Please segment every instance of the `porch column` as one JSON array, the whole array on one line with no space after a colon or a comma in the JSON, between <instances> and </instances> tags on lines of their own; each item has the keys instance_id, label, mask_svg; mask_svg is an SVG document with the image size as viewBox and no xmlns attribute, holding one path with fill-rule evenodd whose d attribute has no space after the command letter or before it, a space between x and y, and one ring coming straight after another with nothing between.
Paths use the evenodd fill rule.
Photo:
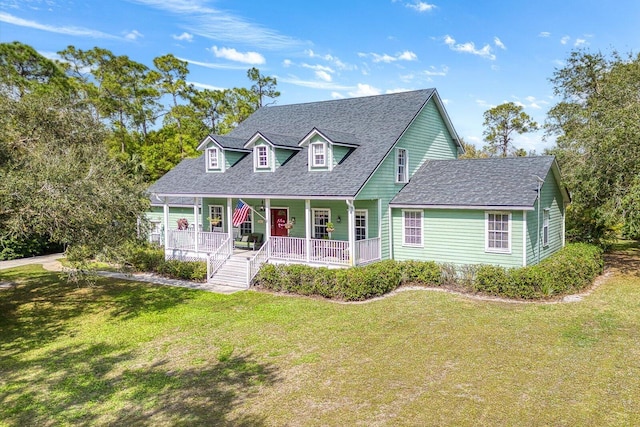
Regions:
<instances>
[{"instance_id":1,"label":"porch column","mask_svg":"<svg viewBox=\"0 0 640 427\"><path fill-rule=\"evenodd\" d=\"M349 253L349 262L351 266L355 265L355 213L354 204L353 200L346 200L347 205L348 209L348 241L349 245L348 249Z\"/></svg>"},{"instance_id":2,"label":"porch column","mask_svg":"<svg viewBox=\"0 0 640 427\"><path fill-rule=\"evenodd\" d=\"M164 245L165 249L168 248L169 238L169 230L168 226L169 220L169 208L166 196L164 199L163 208L163 215L164 237Z\"/></svg>"},{"instance_id":3,"label":"porch column","mask_svg":"<svg viewBox=\"0 0 640 427\"><path fill-rule=\"evenodd\" d=\"M265 207L265 237L266 235L265 241L269 240L271 236L271 216L270 199L265 199L264 205Z\"/></svg>"},{"instance_id":4,"label":"porch column","mask_svg":"<svg viewBox=\"0 0 640 427\"><path fill-rule=\"evenodd\" d=\"M229 235L230 239L233 239L233 219L232 221L233 213L232 202L232 198L227 198L227 234Z\"/></svg>"},{"instance_id":5,"label":"porch column","mask_svg":"<svg viewBox=\"0 0 640 427\"><path fill-rule=\"evenodd\" d=\"M310 263L311 251L311 229L312 225L311 222L311 218L310 199L305 199L305 223L306 257L306 261Z\"/></svg>"},{"instance_id":6,"label":"porch column","mask_svg":"<svg viewBox=\"0 0 640 427\"><path fill-rule=\"evenodd\" d=\"M379 249L378 247L379 252L378 255L381 260L382 258L382 199L378 199L378 209L377 213L378 221L378 242ZM391 237L389 237L389 241L391 242Z\"/></svg>"},{"instance_id":7,"label":"porch column","mask_svg":"<svg viewBox=\"0 0 640 427\"><path fill-rule=\"evenodd\" d=\"M197 254L198 252L198 235L199 227L198 222L199 224L198 217L198 199L196 196L194 199L193 214L194 212L194 249Z\"/></svg>"}]
</instances>

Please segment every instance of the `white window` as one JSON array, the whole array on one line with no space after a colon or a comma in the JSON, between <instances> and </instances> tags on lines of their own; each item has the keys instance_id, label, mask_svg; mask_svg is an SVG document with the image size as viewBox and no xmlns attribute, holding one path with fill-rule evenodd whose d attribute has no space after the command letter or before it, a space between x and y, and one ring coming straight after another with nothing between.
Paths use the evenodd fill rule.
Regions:
<instances>
[{"instance_id":1,"label":"white window","mask_svg":"<svg viewBox=\"0 0 640 427\"><path fill-rule=\"evenodd\" d=\"M543 246L548 246L549 242L549 225L550 213L549 209L544 209L543 212Z\"/></svg>"},{"instance_id":2,"label":"white window","mask_svg":"<svg viewBox=\"0 0 640 427\"><path fill-rule=\"evenodd\" d=\"M322 143L311 143L311 149L312 163L313 167L323 167L327 165L326 158L326 145Z\"/></svg>"},{"instance_id":3,"label":"white window","mask_svg":"<svg viewBox=\"0 0 640 427\"><path fill-rule=\"evenodd\" d=\"M403 210L403 244L407 246L423 246L422 231L422 226L423 212L420 210Z\"/></svg>"},{"instance_id":4,"label":"white window","mask_svg":"<svg viewBox=\"0 0 640 427\"><path fill-rule=\"evenodd\" d=\"M238 231L240 236L247 234L249 234L253 232L253 212L250 212L248 215L246 220L238 227Z\"/></svg>"},{"instance_id":5,"label":"white window","mask_svg":"<svg viewBox=\"0 0 640 427\"><path fill-rule=\"evenodd\" d=\"M220 168L219 164L219 150L216 148L210 148L207 150L208 160L208 165L209 169L218 169Z\"/></svg>"},{"instance_id":6,"label":"white window","mask_svg":"<svg viewBox=\"0 0 640 427\"><path fill-rule=\"evenodd\" d=\"M220 205L209 205L209 217L210 231L221 232L223 231L224 218L223 214L224 210L224 207Z\"/></svg>"},{"instance_id":7,"label":"white window","mask_svg":"<svg viewBox=\"0 0 640 427\"><path fill-rule=\"evenodd\" d=\"M396 166L396 183L404 183L408 182L408 154L406 149L401 149L397 149Z\"/></svg>"},{"instance_id":8,"label":"white window","mask_svg":"<svg viewBox=\"0 0 640 427\"><path fill-rule=\"evenodd\" d=\"M265 145L261 145L256 147L256 168L268 168L269 166L269 152L268 147L264 146Z\"/></svg>"},{"instance_id":9,"label":"white window","mask_svg":"<svg viewBox=\"0 0 640 427\"><path fill-rule=\"evenodd\" d=\"M368 210L355 210L355 240L364 240L368 238L367 234L367 222Z\"/></svg>"},{"instance_id":10,"label":"white window","mask_svg":"<svg viewBox=\"0 0 640 427\"><path fill-rule=\"evenodd\" d=\"M329 237L326 224L330 221L330 209L312 209L312 217L313 224L312 233L312 237L316 239L324 239Z\"/></svg>"},{"instance_id":11,"label":"white window","mask_svg":"<svg viewBox=\"0 0 640 427\"><path fill-rule=\"evenodd\" d=\"M507 212L485 212L486 224L486 251L491 252L510 253L511 249L511 214Z\"/></svg>"}]
</instances>

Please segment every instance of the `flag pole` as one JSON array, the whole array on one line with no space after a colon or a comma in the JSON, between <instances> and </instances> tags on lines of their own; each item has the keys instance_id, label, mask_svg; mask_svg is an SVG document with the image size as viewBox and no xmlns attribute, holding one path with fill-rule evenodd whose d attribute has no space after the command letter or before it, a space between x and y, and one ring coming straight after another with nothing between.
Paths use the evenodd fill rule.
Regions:
<instances>
[{"instance_id":1,"label":"flag pole","mask_svg":"<svg viewBox=\"0 0 640 427\"><path fill-rule=\"evenodd\" d=\"M243 200L244 199L239 198L237 199L241 201L248 206L251 210L252 211L265 221L266 221L266 218L257 211L250 205Z\"/></svg>"}]
</instances>

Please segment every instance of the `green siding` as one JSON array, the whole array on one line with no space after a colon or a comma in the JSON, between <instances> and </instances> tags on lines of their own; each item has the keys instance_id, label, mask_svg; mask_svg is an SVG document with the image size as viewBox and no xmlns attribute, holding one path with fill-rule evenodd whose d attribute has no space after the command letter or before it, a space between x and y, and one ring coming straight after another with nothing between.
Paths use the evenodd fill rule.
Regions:
<instances>
[{"instance_id":1,"label":"green siding","mask_svg":"<svg viewBox=\"0 0 640 427\"><path fill-rule=\"evenodd\" d=\"M550 213L549 220L549 244L541 249L540 254L540 260L543 260L554 252L562 248L562 242L564 207L562 194L559 186L552 171L549 171L542 186L541 193L541 205L542 211L538 212L538 204L536 203L536 210L528 212L527 219L527 265L537 264L538 260L538 249L542 240L543 211L548 208Z\"/></svg>"},{"instance_id":2,"label":"green siding","mask_svg":"<svg viewBox=\"0 0 640 427\"><path fill-rule=\"evenodd\" d=\"M437 107L433 98L425 106L405 132L395 146L397 148L406 148L408 152L409 164L409 176L411 177L427 159L457 159L457 148ZM389 221L387 205L405 184L395 184L396 150L392 149L358 194L356 199L381 199L383 208L382 217L382 259L390 258L388 225Z\"/></svg>"},{"instance_id":3,"label":"green siding","mask_svg":"<svg viewBox=\"0 0 640 427\"><path fill-rule=\"evenodd\" d=\"M224 153L225 161L225 165L226 169L228 169L238 162L238 161L248 154L244 153L235 151L229 151L225 150L225 155Z\"/></svg>"},{"instance_id":4,"label":"green siding","mask_svg":"<svg viewBox=\"0 0 640 427\"><path fill-rule=\"evenodd\" d=\"M177 221L181 218L186 218L190 224L194 224L194 211L193 207L173 207L169 206L169 218L168 225L169 229L177 229ZM164 208L161 206L152 206L146 215L149 220L158 221L162 224L164 221ZM199 223L201 223L202 219L199 219Z\"/></svg>"},{"instance_id":5,"label":"green siding","mask_svg":"<svg viewBox=\"0 0 640 427\"><path fill-rule=\"evenodd\" d=\"M352 149L348 147L334 145L332 146L333 154L332 160L334 166L338 165L343 159Z\"/></svg>"},{"instance_id":6,"label":"green siding","mask_svg":"<svg viewBox=\"0 0 640 427\"><path fill-rule=\"evenodd\" d=\"M285 149L279 148L275 148L275 167L277 168L279 167L286 162L289 158L297 153L296 151L292 150Z\"/></svg>"},{"instance_id":7,"label":"green siding","mask_svg":"<svg viewBox=\"0 0 640 427\"><path fill-rule=\"evenodd\" d=\"M486 252L485 215L485 210L469 210L427 209L423 210L423 247L412 247L403 245L403 210L396 208L393 212L393 240L394 244L393 257L398 260L430 260L442 263L467 264L493 264L508 267L522 266L523 254L522 238L523 234L522 211L511 212L511 254L506 254Z\"/></svg>"}]
</instances>

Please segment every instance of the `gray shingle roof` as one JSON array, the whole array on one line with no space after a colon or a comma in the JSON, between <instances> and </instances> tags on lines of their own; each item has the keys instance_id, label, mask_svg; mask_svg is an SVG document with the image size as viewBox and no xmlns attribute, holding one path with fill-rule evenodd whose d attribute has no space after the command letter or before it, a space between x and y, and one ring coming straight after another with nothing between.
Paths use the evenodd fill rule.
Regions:
<instances>
[{"instance_id":1,"label":"gray shingle roof","mask_svg":"<svg viewBox=\"0 0 640 427\"><path fill-rule=\"evenodd\" d=\"M552 155L531 157L497 158L457 160L431 160L426 162L392 201L391 205L414 206L426 206L513 207L532 208L536 199L538 182L536 176L544 179L550 171L555 159Z\"/></svg>"},{"instance_id":2,"label":"gray shingle roof","mask_svg":"<svg viewBox=\"0 0 640 427\"><path fill-rule=\"evenodd\" d=\"M223 148L237 150L244 150L244 144L247 140L239 138L234 138L229 136L221 135L217 135L211 134L213 135L208 135L213 139Z\"/></svg>"},{"instance_id":3,"label":"gray shingle roof","mask_svg":"<svg viewBox=\"0 0 640 427\"><path fill-rule=\"evenodd\" d=\"M434 89L423 90L384 95L260 108L226 136L247 141L258 132L269 134L284 135L301 141L314 127L353 135L361 145L340 164L335 166L332 171L308 171L307 147L297 153L285 164L273 172L253 172L252 154L247 155L224 173L206 173L204 155L196 159L186 159L158 180L148 189L152 193L171 195L255 195L295 197L316 196L353 197L367 180L423 106L435 93Z\"/></svg>"}]
</instances>

